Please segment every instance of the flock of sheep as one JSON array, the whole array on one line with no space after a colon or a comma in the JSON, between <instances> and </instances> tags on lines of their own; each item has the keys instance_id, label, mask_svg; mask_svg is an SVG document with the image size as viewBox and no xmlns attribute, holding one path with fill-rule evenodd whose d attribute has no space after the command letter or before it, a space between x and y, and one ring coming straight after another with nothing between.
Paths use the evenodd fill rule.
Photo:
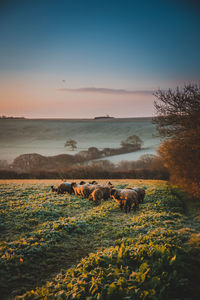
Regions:
<instances>
[{"instance_id":1,"label":"flock of sheep","mask_svg":"<svg viewBox=\"0 0 200 300\"><path fill-rule=\"evenodd\" d=\"M134 211L139 207L139 203L143 202L145 195L145 190L141 188L133 188L117 189L113 187L111 181L104 185L102 184L98 184L98 182L94 181L87 183L82 181L78 184L75 182L64 182L59 185L58 188L51 187L52 192L56 192L59 194L67 193L76 195L77 196L82 196L91 200L95 202L95 204L99 204L103 200L107 200L112 197L120 206L121 212L124 209L126 213L131 210L132 207Z\"/></svg>"}]
</instances>

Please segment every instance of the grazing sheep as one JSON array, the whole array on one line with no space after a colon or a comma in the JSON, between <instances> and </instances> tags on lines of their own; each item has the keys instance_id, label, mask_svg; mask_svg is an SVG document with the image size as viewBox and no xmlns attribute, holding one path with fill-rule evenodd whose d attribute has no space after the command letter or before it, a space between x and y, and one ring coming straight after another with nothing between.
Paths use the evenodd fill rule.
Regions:
<instances>
[{"instance_id":1,"label":"grazing sheep","mask_svg":"<svg viewBox=\"0 0 200 300\"><path fill-rule=\"evenodd\" d=\"M98 182L94 180L94 181L88 183L90 184L94 184L94 185L98 184Z\"/></svg>"},{"instance_id":2,"label":"grazing sheep","mask_svg":"<svg viewBox=\"0 0 200 300\"><path fill-rule=\"evenodd\" d=\"M66 193L73 194L73 192L74 192L72 187L74 183L67 182L63 182L65 183L62 183L58 186L57 193L60 194Z\"/></svg>"},{"instance_id":3,"label":"grazing sheep","mask_svg":"<svg viewBox=\"0 0 200 300\"><path fill-rule=\"evenodd\" d=\"M99 188L95 188L92 192L89 197L89 200L91 200L95 202L97 204L99 204L100 203L102 198L103 198L103 193L101 189Z\"/></svg>"},{"instance_id":4,"label":"grazing sheep","mask_svg":"<svg viewBox=\"0 0 200 300\"><path fill-rule=\"evenodd\" d=\"M94 184L86 183L85 186L87 186L89 190L89 195L96 189L98 188L99 190L100 188L103 194L103 197L101 197L105 200L107 200L110 196L110 188L111 190L110 186L106 186L99 184Z\"/></svg>"},{"instance_id":5,"label":"grazing sheep","mask_svg":"<svg viewBox=\"0 0 200 300\"><path fill-rule=\"evenodd\" d=\"M103 185L99 184L97 185L96 186L96 187L102 190L103 194L103 198L105 201L109 199L111 195L110 194L112 187L111 185Z\"/></svg>"},{"instance_id":6,"label":"grazing sheep","mask_svg":"<svg viewBox=\"0 0 200 300\"><path fill-rule=\"evenodd\" d=\"M53 187L55 186L51 186L51 191L53 192L57 192L59 190L56 188Z\"/></svg>"},{"instance_id":7,"label":"grazing sheep","mask_svg":"<svg viewBox=\"0 0 200 300\"><path fill-rule=\"evenodd\" d=\"M90 189L88 188L88 184L79 185L75 183L72 185L73 191L74 189L74 193L77 197L79 195L84 197L86 198L88 197L90 193Z\"/></svg>"},{"instance_id":8,"label":"grazing sheep","mask_svg":"<svg viewBox=\"0 0 200 300\"><path fill-rule=\"evenodd\" d=\"M137 207L138 208L139 206L138 195L136 191L129 189L111 189L111 194L112 198L120 205L121 212L123 210L123 206L124 207L126 214L128 210L130 212L132 205L135 212Z\"/></svg>"},{"instance_id":9,"label":"grazing sheep","mask_svg":"<svg viewBox=\"0 0 200 300\"><path fill-rule=\"evenodd\" d=\"M136 188L126 188L129 189L136 191L138 195L138 199L139 203L142 203L144 200L145 194L145 190L142 188L138 188L140 187Z\"/></svg>"},{"instance_id":10,"label":"grazing sheep","mask_svg":"<svg viewBox=\"0 0 200 300\"><path fill-rule=\"evenodd\" d=\"M85 185L88 187L89 191L89 195L93 192L96 187L96 185L87 183Z\"/></svg>"},{"instance_id":11,"label":"grazing sheep","mask_svg":"<svg viewBox=\"0 0 200 300\"><path fill-rule=\"evenodd\" d=\"M81 181L79 184L82 185L87 183L85 181Z\"/></svg>"}]
</instances>

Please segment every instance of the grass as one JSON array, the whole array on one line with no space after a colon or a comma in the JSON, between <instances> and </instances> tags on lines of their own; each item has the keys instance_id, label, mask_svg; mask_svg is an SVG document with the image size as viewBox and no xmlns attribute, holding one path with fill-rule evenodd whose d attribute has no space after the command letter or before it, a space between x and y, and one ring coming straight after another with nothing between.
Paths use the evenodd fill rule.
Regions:
<instances>
[{"instance_id":1,"label":"grass","mask_svg":"<svg viewBox=\"0 0 200 300\"><path fill-rule=\"evenodd\" d=\"M98 207L89 201L80 197L51 193L50 188L52 181L18 181L0 181L0 188L0 293L2 299L167 299L198 299L200 290L198 280L200 261L200 219L198 215L198 211L188 207L188 200L184 194L176 188L163 181L137 180L116 180L112 181L117 187L132 186L143 186L146 190L146 195L144 203L140 205L140 210L126 214L120 211L118 204L111 200L103 202Z\"/></svg>"}]
</instances>

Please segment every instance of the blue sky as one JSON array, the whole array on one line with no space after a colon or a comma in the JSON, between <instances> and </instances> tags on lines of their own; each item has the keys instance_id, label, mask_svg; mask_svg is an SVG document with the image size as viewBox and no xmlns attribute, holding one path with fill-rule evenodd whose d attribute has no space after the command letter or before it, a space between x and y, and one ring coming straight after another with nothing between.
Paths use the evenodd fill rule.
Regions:
<instances>
[{"instance_id":1,"label":"blue sky","mask_svg":"<svg viewBox=\"0 0 200 300\"><path fill-rule=\"evenodd\" d=\"M199 6L196 1L171 1L148 0L142 1L128 0L120 1L48 0L11 1L7 0L0 3L0 97L2 113L7 114L24 115L34 117L91 117L95 114L109 113L118 116L142 116L153 115L153 97L151 92L159 88L169 88L190 81L197 81L200 77L200 25ZM130 91L140 91L140 98L133 93L127 95L117 94L118 89ZM105 89L117 90L115 95L106 94ZM78 89L94 88L89 94ZM80 111L74 110L74 103L80 106ZM141 96L142 91L150 91L149 95L144 92L144 97ZM125 100L128 104L127 111L124 107ZM100 94L99 89L104 89L104 93ZM59 112L58 105L62 105L62 109ZM129 111L137 107L136 112ZM64 113L63 108L69 110ZM89 110L84 109L86 104ZM138 101L142 104L139 108ZM95 106L93 111L91 105ZM102 107L98 102L102 102Z\"/></svg>"}]
</instances>

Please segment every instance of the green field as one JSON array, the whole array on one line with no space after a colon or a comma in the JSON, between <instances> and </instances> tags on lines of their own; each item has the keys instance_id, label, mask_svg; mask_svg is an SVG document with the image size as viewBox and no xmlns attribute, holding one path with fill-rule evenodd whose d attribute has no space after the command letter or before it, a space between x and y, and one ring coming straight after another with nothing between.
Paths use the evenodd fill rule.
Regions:
<instances>
[{"instance_id":1,"label":"green field","mask_svg":"<svg viewBox=\"0 0 200 300\"><path fill-rule=\"evenodd\" d=\"M0 291L1 299L130 299L199 299L200 288L199 281L200 259L200 218L197 211L188 212L187 205L188 200L183 192L163 181L135 180L114 180L114 185L118 187L133 186L140 186L146 188L146 196L144 202L137 211L126 214L120 211L118 204L111 200L103 202L98 206L80 197L51 193L50 188L51 182L39 181L35 182L5 181L0 181Z\"/></svg>"}]
</instances>

